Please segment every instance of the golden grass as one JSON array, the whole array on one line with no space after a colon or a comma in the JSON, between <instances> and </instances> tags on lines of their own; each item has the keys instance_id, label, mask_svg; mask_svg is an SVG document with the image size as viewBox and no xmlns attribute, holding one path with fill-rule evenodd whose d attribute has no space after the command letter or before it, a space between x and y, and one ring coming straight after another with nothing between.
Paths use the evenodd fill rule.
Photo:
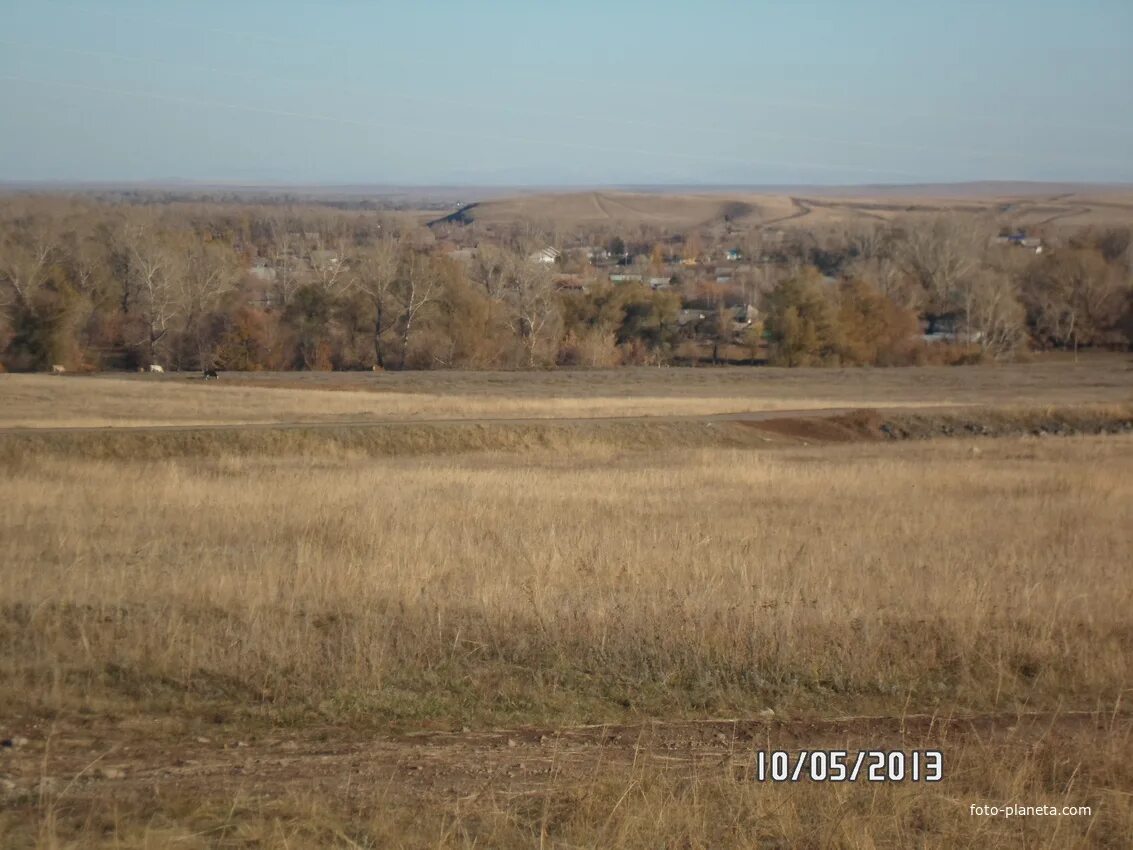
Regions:
<instances>
[{"instance_id":1,"label":"golden grass","mask_svg":"<svg viewBox=\"0 0 1133 850\"><path fill-rule=\"evenodd\" d=\"M250 776L247 792L218 781L178 792L139 784L91 791L64 776L48 791L17 798L0 822L0 844L43 847L578 847L1026 847L1117 847L1133 826L1127 705L1133 673L1133 580L1126 566L1133 543L1133 438L1126 436L781 446L777 452L607 442L568 429L552 447L518 441L513 451L375 458L364 446L312 444L297 452L107 461L35 452L4 460L6 502L0 524L0 715L44 718L133 717L160 748L180 745L151 720L185 724L182 736L222 715L235 730L334 723L362 730L594 722L643 717L752 716L769 707L786 719L843 715L1098 710L1098 723L1025 741L969 736L949 749L949 781L939 786L757 786L749 781L750 745L703 767L647 746L629 763L598 758L511 791L486 776L469 792L396 792L402 775L361 787L319 774L316 760L296 762L308 785ZM970 817L969 803L1093 804L1096 817L1013 822ZM911 746L908 740L884 739L872 746Z\"/></svg>"},{"instance_id":2,"label":"golden grass","mask_svg":"<svg viewBox=\"0 0 1133 850\"><path fill-rule=\"evenodd\" d=\"M721 413L823 408L1106 403L1133 402L1133 370L1124 356L1085 357L1081 362L1055 361L997 367L928 367L896 369L634 369L533 373L265 373L226 374L220 381L207 384L195 376L96 376L0 375L0 428L33 428L274 423L313 423L482 419L694 416Z\"/></svg>"},{"instance_id":3,"label":"golden grass","mask_svg":"<svg viewBox=\"0 0 1133 850\"><path fill-rule=\"evenodd\" d=\"M791 196L738 191L689 194L606 192L531 194L486 200L467 211L477 223L499 227L536 222L542 226L567 231L581 226L612 225L623 230L641 225L686 230L723 222L726 215L741 226L759 224L785 228L862 224L876 225L879 220L956 212L995 215L1005 203L1010 204L1012 221L1031 226L1052 221L1080 226L1090 224L1127 225L1133 217L1133 204L1127 191L1090 190L1055 196L1034 195L1031 187L1005 187L993 192L932 194L930 186L920 193L905 191L867 196L819 192L812 197L799 197L806 208L801 211Z\"/></svg>"},{"instance_id":4,"label":"golden grass","mask_svg":"<svg viewBox=\"0 0 1133 850\"><path fill-rule=\"evenodd\" d=\"M228 458L144 463L32 459L11 468L0 536L4 543L0 595L5 602L3 674L9 702L55 706L133 692L131 682L159 682L166 697L224 692L337 716L590 720L637 712L747 711L767 706L801 712L905 706L976 708L1079 704L1114 698L1133 676L1128 618L1133 592L1124 564L1133 548L1133 441L1114 438L985 442L978 457L967 443L861 446L761 453L709 449L629 455L596 445L580 451L384 460L346 454L309 458Z\"/></svg>"},{"instance_id":5,"label":"golden grass","mask_svg":"<svg viewBox=\"0 0 1133 850\"><path fill-rule=\"evenodd\" d=\"M395 392L345 392L319 389L269 388L244 385L207 385L197 380L135 381L108 379L69 380L42 376L6 376L4 380L5 405L0 411L0 428L109 427L224 424L374 422L407 420L540 418L545 419L699 415L769 410L839 407L839 400L827 398L760 398L649 396L515 398L511 393L494 396Z\"/></svg>"}]
</instances>

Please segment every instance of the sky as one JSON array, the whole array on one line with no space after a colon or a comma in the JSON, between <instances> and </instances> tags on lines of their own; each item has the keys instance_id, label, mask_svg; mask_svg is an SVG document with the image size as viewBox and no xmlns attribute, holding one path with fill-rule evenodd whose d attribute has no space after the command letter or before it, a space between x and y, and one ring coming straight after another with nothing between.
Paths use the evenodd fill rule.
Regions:
<instances>
[{"instance_id":1,"label":"sky","mask_svg":"<svg viewBox=\"0 0 1133 850\"><path fill-rule=\"evenodd\" d=\"M531 185L736 184L854 185L991 180L1133 182L1133 2L1129 0L1000 0L996 2L901 0L651 0L477 0L324 0L0 0L0 180L241 182L263 184Z\"/></svg>"}]
</instances>

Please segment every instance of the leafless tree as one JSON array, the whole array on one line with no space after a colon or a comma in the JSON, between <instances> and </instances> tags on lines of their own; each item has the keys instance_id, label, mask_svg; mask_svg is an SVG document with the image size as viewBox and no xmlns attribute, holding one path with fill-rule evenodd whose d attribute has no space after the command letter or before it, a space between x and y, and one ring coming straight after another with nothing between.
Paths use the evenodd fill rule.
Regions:
<instances>
[{"instance_id":1,"label":"leafless tree","mask_svg":"<svg viewBox=\"0 0 1133 850\"><path fill-rule=\"evenodd\" d=\"M437 289L437 277L429 256L416 252L412 252L402 262L395 283L400 309L399 323L401 344L399 368L405 369L414 324L421 310L434 301Z\"/></svg>"},{"instance_id":2,"label":"leafless tree","mask_svg":"<svg viewBox=\"0 0 1133 850\"><path fill-rule=\"evenodd\" d=\"M999 359L1013 354L1026 339L1025 311L1020 301L1018 286L1010 276L989 268L984 268L964 278L957 291L962 308L963 328L969 341L976 343L982 352L993 358Z\"/></svg>"},{"instance_id":3,"label":"leafless tree","mask_svg":"<svg viewBox=\"0 0 1133 850\"><path fill-rule=\"evenodd\" d=\"M1046 344L1072 347L1076 353L1079 345L1103 342L1107 332L1116 325L1127 302L1129 287L1122 284L1120 270L1108 265L1099 253L1088 249L1068 249L1039 259L1024 273L1024 298L1031 322L1040 340Z\"/></svg>"},{"instance_id":4,"label":"leafless tree","mask_svg":"<svg viewBox=\"0 0 1133 850\"><path fill-rule=\"evenodd\" d=\"M497 299L501 297L513 259L505 250L491 244L485 244L478 249L470 271L472 278L483 287L485 293L492 299Z\"/></svg>"},{"instance_id":5,"label":"leafless tree","mask_svg":"<svg viewBox=\"0 0 1133 850\"><path fill-rule=\"evenodd\" d=\"M143 222L134 222L126 225L121 237L128 259L127 280L124 285L128 293L133 293L133 299L146 327L145 356L151 362L155 361L159 345L167 335L175 320L185 309L180 277L184 269L176 267L183 261L179 254L172 250L165 235L157 231L153 225Z\"/></svg>"},{"instance_id":6,"label":"leafless tree","mask_svg":"<svg viewBox=\"0 0 1133 850\"><path fill-rule=\"evenodd\" d=\"M311 265L315 284L331 297L343 296L357 278L348 273L349 259L349 248L348 239L342 235L328 237L320 235L315 248L311 254Z\"/></svg>"},{"instance_id":7,"label":"leafless tree","mask_svg":"<svg viewBox=\"0 0 1133 850\"><path fill-rule=\"evenodd\" d=\"M303 265L301 240L291 233L287 222L273 218L270 227L271 238L266 257L274 275L274 286L280 306L287 306L295 293L303 283L302 276Z\"/></svg>"},{"instance_id":8,"label":"leafless tree","mask_svg":"<svg viewBox=\"0 0 1133 850\"><path fill-rule=\"evenodd\" d=\"M988 243L986 228L980 219L953 214L937 216L926 220L905 222L904 239L898 250L898 257L906 272L921 285L926 294L930 309L942 310L952 308L954 296L961 284L979 268Z\"/></svg>"},{"instance_id":9,"label":"leafless tree","mask_svg":"<svg viewBox=\"0 0 1133 850\"><path fill-rule=\"evenodd\" d=\"M368 303L373 314L372 339L376 365L382 368L386 367L385 339L398 314L399 301L395 286L398 279L398 270L400 255L399 244L392 239L384 238L373 245L359 251L351 264L351 274L355 287Z\"/></svg>"},{"instance_id":10,"label":"leafless tree","mask_svg":"<svg viewBox=\"0 0 1133 850\"><path fill-rule=\"evenodd\" d=\"M42 217L28 216L9 223L4 228L5 233L0 245L0 307L15 306L27 308L36 294L48 279L52 264L59 256L59 239L52 222Z\"/></svg>"},{"instance_id":11,"label":"leafless tree","mask_svg":"<svg viewBox=\"0 0 1133 850\"><path fill-rule=\"evenodd\" d=\"M521 256L512 256L509 266L503 297L509 308L509 323L513 331L520 340L526 353L528 366L534 366L537 361L537 353L551 335L558 330L561 320L557 295L554 288L552 271L543 264L529 261Z\"/></svg>"},{"instance_id":12,"label":"leafless tree","mask_svg":"<svg viewBox=\"0 0 1133 850\"><path fill-rule=\"evenodd\" d=\"M869 281L884 295L902 308L915 310L924 303L924 291L897 261L885 255L860 256L846 267L846 273L848 277Z\"/></svg>"},{"instance_id":13,"label":"leafless tree","mask_svg":"<svg viewBox=\"0 0 1133 850\"><path fill-rule=\"evenodd\" d=\"M185 247L180 261L172 272L179 275L178 285L180 302L183 313L183 329L186 335L191 335L196 347L196 366L210 365L211 360L206 351L203 322L208 313L217 307L225 296L235 288L239 278L236 259L227 245L215 241L206 242L198 237L191 237Z\"/></svg>"}]
</instances>

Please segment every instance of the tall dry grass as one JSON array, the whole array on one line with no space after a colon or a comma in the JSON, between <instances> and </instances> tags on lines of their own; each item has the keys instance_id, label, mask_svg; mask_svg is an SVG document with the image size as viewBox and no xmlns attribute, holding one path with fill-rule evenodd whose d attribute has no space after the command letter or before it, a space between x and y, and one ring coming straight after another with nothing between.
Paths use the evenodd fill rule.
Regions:
<instances>
[{"instance_id":1,"label":"tall dry grass","mask_svg":"<svg viewBox=\"0 0 1133 850\"><path fill-rule=\"evenodd\" d=\"M602 757L556 763L550 774L503 781L487 776L466 793L406 791L396 780L368 783L325 773L315 757L294 761L303 783L250 766L248 776L177 784L58 779L49 791L7 797L0 813L0 845L15 847L622 847L1055 848L1124 847L1133 825L1127 704L1132 673L1133 438L1126 436L864 444L758 451L709 448L634 450L566 434L557 448L389 458L329 443L313 452L109 461L43 452L0 461L7 500L0 517L0 716L125 717L174 753L192 731L221 718L244 734L270 723L299 725L299 736L328 720L368 728L583 722L636 716L695 717L775 710L777 717L1089 709L1096 719L1017 739L1012 732L947 740L947 781L938 785L756 785L750 778L751 747L722 748L710 763L643 746L630 763ZM1091 817L1005 820L971 817L970 804L1092 805ZM870 745L910 748L916 740L888 738Z\"/></svg>"},{"instance_id":2,"label":"tall dry grass","mask_svg":"<svg viewBox=\"0 0 1133 850\"><path fill-rule=\"evenodd\" d=\"M1133 535L1133 440L1112 437L982 442L964 442L830 447L765 453L722 450L623 452L591 446L575 451L380 460L342 452L314 457L255 457L114 463L33 457L7 467L8 503L0 519L0 694L8 709L115 705L175 712L222 703L275 717L310 716L387 721L585 721L631 714L700 715L772 707L781 714L1072 706L1112 703L1133 679L1133 580L1127 567Z\"/></svg>"}]
</instances>

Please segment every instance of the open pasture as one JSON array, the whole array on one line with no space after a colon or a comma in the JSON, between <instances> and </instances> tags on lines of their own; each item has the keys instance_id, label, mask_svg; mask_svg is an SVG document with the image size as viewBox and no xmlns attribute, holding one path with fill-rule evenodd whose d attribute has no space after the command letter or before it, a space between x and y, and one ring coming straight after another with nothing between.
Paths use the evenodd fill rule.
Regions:
<instances>
[{"instance_id":1,"label":"open pasture","mask_svg":"<svg viewBox=\"0 0 1133 850\"><path fill-rule=\"evenodd\" d=\"M5 442L48 433L51 439L0 454L7 501L0 522L0 712L11 744L0 757L0 844L16 847L570 847L743 846L1116 848L1132 831L1129 687L1132 676L1133 437L1128 435L827 441L817 410L794 421L731 423L756 435L741 447L711 412L876 405L926 416L938 405L965 405L968 416L1016 417L1020 408L1128 402L1131 372L1120 357L978 369L864 370L642 370L601 372L226 376L217 383L184 376L0 377ZM946 777L940 784L757 784L751 779L761 749L941 749ZM411 451L272 439L291 423L322 422L361 432L429 430L448 417L484 435L524 428L518 417L549 418L555 439L420 444ZM1088 805L1090 815L1010 821L972 817L970 804ZM285 424L208 451L182 451L181 434L147 426L180 424L207 443L245 422ZM138 426L149 453L66 451L68 439L94 448L129 431Z\"/></svg>"}]
</instances>

